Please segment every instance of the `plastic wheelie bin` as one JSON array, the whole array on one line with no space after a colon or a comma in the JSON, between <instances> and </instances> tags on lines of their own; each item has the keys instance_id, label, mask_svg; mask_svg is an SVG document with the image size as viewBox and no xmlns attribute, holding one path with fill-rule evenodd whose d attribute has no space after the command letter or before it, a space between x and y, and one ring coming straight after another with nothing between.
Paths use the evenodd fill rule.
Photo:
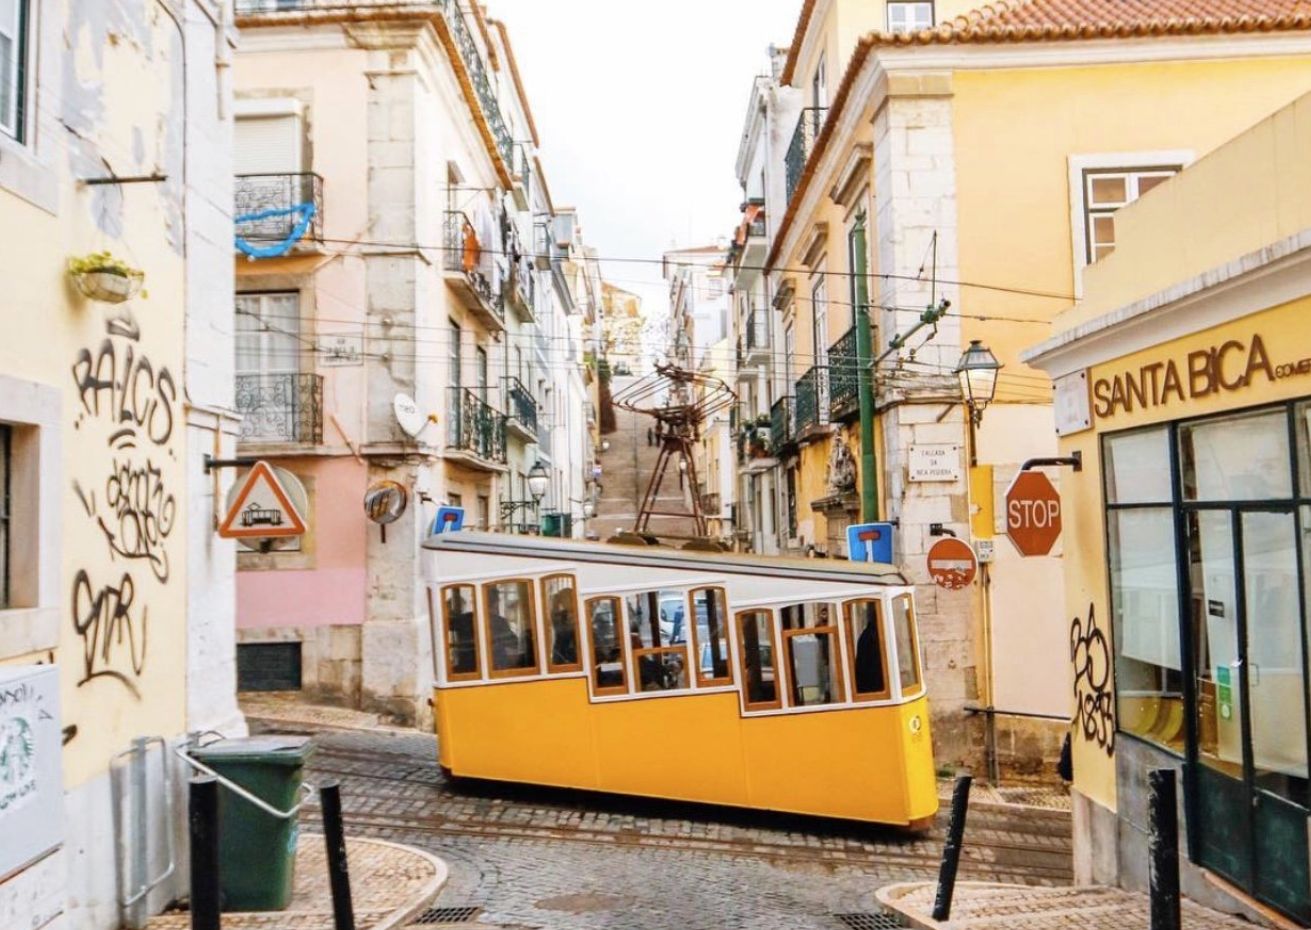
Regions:
<instances>
[{"instance_id":1,"label":"plastic wheelie bin","mask_svg":"<svg viewBox=\"0 0 1311 930\"><path fill-rule=\"evenodd\" d=\"M291 901L298 834L298 813L286 818L276 817L222 785L219 794L220 880L223 911L264 911L285 909ZM260 736L236 739L226 739L189 750L191 757L280 811L291 811L300 800L304 767L312 752L311 738L295 736Z\"/></svg>"}]
</instances>

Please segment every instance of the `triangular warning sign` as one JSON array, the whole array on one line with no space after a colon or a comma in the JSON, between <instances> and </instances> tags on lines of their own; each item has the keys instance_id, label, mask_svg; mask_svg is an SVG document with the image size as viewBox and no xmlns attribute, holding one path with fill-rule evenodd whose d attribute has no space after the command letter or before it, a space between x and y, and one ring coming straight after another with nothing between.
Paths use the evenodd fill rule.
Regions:
<instances>
[{"instance_id":1,"label":"triangular warning sign","mask_svg":"<svg viewBox=\"0 0 1311 930\"><path fill-rule=\"evenodd\" d=\"M306 533L306 525L290 500L272 468L265 461L258 461L247 476L229 511L219 527L218 534L224 538L265 538L298 536Z\"/></svg>"}]
</instances>

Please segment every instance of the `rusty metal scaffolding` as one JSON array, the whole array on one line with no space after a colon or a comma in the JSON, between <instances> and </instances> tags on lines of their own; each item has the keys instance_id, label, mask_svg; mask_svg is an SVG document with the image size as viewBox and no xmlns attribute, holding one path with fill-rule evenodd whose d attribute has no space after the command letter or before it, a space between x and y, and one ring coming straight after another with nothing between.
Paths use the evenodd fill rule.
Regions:
<instances>
[{"instance_id":1,"label":"rusty metal scaffolding","mask_svg":"<svg viewBox=\"0 0 1311 930\"><path fill-rule=\"evenodd\" d=\"M639 535L651 535L678 538L675 534L651 532L651 517L691 518L695 527L695 538L702 539L708 537L708 527L698 491L698 478L693 448L707 419L734 404L737 398L735 393L722 379L667 364L657 364L654 372L636 381L617 394L612 401L616 406L655 418L659 441L659 453L636 517L633 532ZM676 457L686 474L690 493L691 506L688 512L657 510L656 503L671 461Z\"/></svg>"}]
</instances>

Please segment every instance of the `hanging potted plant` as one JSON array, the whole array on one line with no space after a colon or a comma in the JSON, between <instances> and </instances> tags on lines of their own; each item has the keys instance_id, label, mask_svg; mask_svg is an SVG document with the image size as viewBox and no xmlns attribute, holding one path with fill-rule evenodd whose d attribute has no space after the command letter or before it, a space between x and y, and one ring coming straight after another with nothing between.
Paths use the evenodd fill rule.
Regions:
<instances>
[{"instance_id":1,"label":"hanging potted plant","mask_svg":"<svg viewBox=\"0 0 1311 930\"><path fill-rule=\"evenodd\" d=\"M139 294L145 296L142 286L145 278L144 272L115 257L107 250L69 259L68 271L80 293L92 300L114 304L123 302Z\"/></svg>"}]
</instances>

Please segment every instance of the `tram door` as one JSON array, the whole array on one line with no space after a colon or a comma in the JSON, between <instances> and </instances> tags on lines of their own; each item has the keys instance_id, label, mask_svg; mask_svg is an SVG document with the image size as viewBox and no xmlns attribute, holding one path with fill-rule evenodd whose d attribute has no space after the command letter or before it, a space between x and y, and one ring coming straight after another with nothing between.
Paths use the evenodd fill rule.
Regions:
<instances>
[{"instance_id":1,"label":"tram door","mask_svg":"<svg viewBox=\"0 0 1311 930\"><path fill-rule=\"evenodd\" d=\"M1192 840L1195 861L1225 876L1261 900L1303 920L1310 918L1307 820L1311 802L1308 792L1306 649L1303 619L1305 593L1298 543L1311 510L1261 505L1230 505L1185 511L1191 614L1195 765L1190 765Z\"/></svg>"}]
</instances>

